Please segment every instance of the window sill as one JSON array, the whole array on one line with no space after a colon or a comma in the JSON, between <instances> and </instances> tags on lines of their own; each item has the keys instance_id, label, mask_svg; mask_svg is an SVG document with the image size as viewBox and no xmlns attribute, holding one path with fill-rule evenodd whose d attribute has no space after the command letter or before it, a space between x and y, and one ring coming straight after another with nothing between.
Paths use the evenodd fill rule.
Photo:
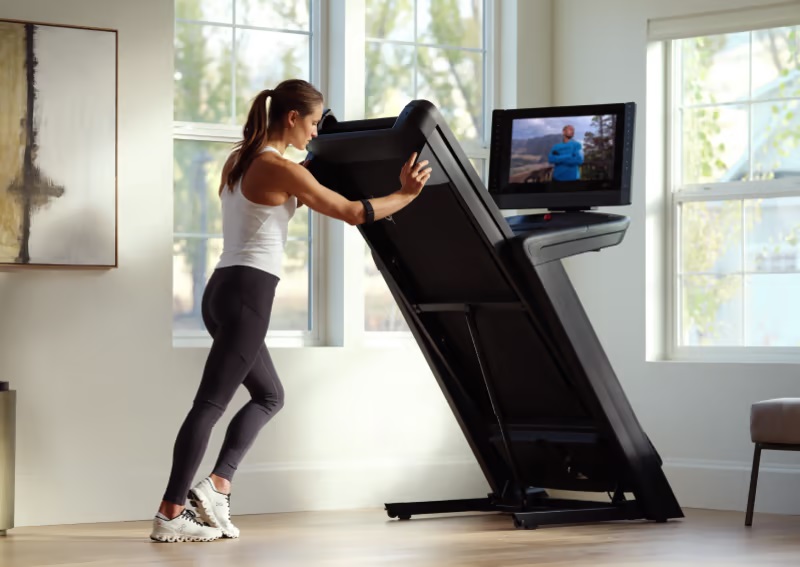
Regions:
<instances>
[{"instance_id":1,"label":"window sill","mask_svg":"<svg viewBox=\"0 0 800 567\"><path fill-rule=\"evenodd\" d=\"M657 358L647 361L658 363L705 363L728 364L800 364L800 347L678 347L670 354L662 358Z\"/></svg>"},{"instance_id":2,"label":"window sill","mask_svg":"<svg viewBox=\"0 0 800 567\"><path fill-rule=\"evenodd\" d=\"M299 348L323 346L321 342L317 339L308 335L298 333L292 335L288 334L286 335L268 336L266 340L267 347L271 349L284 348ZM172 342L173 348L192 348L207 349L211 347L212 343L211 337L205 333L199 333L193 334L183 333L181 334L173 334L173 338Z\"/></svg>"},{"instance_id":3,"label":"window sill","mask_svg":"<svg viewBox=\"0 0 800 567\"><path fill-rule=\"evenodd\" d=\"M418 349L417 343L412 333L408 332L365 332L360 345L364 348L391 349ZM320 340L311 336L300 333L292 334L269 335L266 340L267 347L271 349L289 348L334 347L341 345L327 345ZM200 332L194 333L184 333L174 333L172 342L173 348L178 349L188 348L207 349L211 347L212 340L208 334Z\"/></svg>"}]
</instances>

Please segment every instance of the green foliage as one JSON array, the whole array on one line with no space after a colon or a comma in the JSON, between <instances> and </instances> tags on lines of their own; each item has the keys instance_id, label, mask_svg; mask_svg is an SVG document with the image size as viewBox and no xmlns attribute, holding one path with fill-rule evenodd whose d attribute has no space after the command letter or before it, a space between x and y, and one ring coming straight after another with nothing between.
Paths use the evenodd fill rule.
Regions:
<instances>
[{"instance_id":1,"label":"green foliage","mask_svg":"<svg viewBox=\"0 0 800 567\"><path fill-rule=\"evenodd\" d=\"M410 26L413 30L414 6L415 0L365 0L365 28L367 38L380 39L389 38L397 29ZM413 39L412 37L402 37L401 39L408 40Z\"/></svg>"},{"instance_id":2,"label":"green foliage","mask_svg":"<svg viewBox=\"0 0 800 567\"><path fill-rule=\"evenodd\" d=\"M461 138L476 138L482 134L483 70L483 59L480 53L455 49L420 48L418 52L419 70L423 83L445 117L454 127L454 133ZM460 14L458 0L430 0L430 29L432 44L456 47L473 47L482 45L482 18L477 17L481 12L478 0L471 1L469 12L461 17L453 17ZM471 123L465 123L460 119L459 112L463 107Z\"/></svg>"},{"instance_id":3,"label":"green foliage","mask_svg":"<svg viewBox=\"0 0 800 567\"><path fill-rule=\"evenodd\" d=\"M690 274L708 274L732 246L740 245L742 225L741 201L728 201L718 204L705 202L684 204L681 211L681 243L683 282L682 318L684 330L692 326L699 334L701 344L714 344L721 330L717 318L721 306L735 297L741 287L739 278ZM718 108L684 110L683 133L683 182L714 181L728 166L716 156L725 150L724 141L715 145L713 141L721 132ZM715 103L714 95L705 88L714 58L725 46L726 35L696 38L682 41L683 96L685 105Z\"/></svg>"},{"instance_id":4,"label":"green foliage","mask_svg":"<svg viewBox=\"0 0 800 567\"><path fill-rule=\"evenodd\" d=\"M438 46L436 47L368 43L365 55L366 63L366 117L394 116L410 101L410 97L425 98L437 105L459 139L474 139L483 135L483 58L481 53L459 49L465 47L480 47L482 43L482 1L474 0L469 3L467 13L461 14L458 0L430 0L428 14L431 23L426 30L421 30L416 42ZM413 32L414 3L410 0L368 0L366 26L368 38L395 38L414 42ZM417 93L414 92L414 69L416 69Z\"/></svg>"},{"instance_id":5,"label":"green foliage","mask_svg":"<svg viewBox=\"0 0 800 567\"><path fill-rule=\"evenodd\" d=\"M681 209L682 271L685 275L683 279L683 324L685 329L690 322L699 335L701 344L714 344L721 330L717 317L721 306L733 299L740 292L741 282L738 276L711 275L720 259L728 253L732 247L740 246L742 235L742 201L712 202L685 203Z\"/></svg>"},{"instance_id":6,"label":"green foliage","mask_svg":"<svg viewBox=\"0 0 800 567\"><path fill-rule=\"evenodd\" d=\"M413 96L414 48L409 46L382 45L378 43L368 43L365 55L365 75L366 89L365 96L366 118L396 115L400 109L395 107L409 102L393 102L408 96ZM403 27L410 27L413 31L414 4L413 0L366 0L366 38L384 39L402 33ZM404 39L413 40L413 36L408 37L400 36Z\"/></svg>"},{"instance_id":7,"label":"green foliage","mask_svg":"<svg viewBox=\"0 0 800 567\"><path fill-rule=\"evenodd\" d=\"M614 122L614 115L598 115L592 117L592 129L586 133L583 140L584 164L581 169L581 179L587 180L600 179L609 179L613 172L608 164L613 163L614 147L613 142Z\"/></svg>"},{"instance_id":8,"label":"green foliage","mask_svg":"<svg viewBox=\"0 0 800 567\"><path fill-rule=\"evenodd\" d=\"M716 181L729 166L718 157L725 151L724 141L714 143L721 133L719 107L691 109L684 110L683 125L683 177L685 182L699 183ZM727 36L701 37L682 41L683 101L686 106L701 104L716 104L715 94L706 88L709 80L709 74L716 56L726 45Z\"/></svg>"}]
</instances>

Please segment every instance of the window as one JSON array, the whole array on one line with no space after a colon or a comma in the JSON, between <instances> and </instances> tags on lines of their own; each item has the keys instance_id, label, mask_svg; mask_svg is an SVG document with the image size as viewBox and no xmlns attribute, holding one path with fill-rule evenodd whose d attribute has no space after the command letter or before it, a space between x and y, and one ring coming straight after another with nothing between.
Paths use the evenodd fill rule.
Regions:
<instances>
[{"instance_id":1,"label":"window","mask_svg":"<svg viewBox=\"0 0 800 567\"><path fill-rule=\"evenodd\" d=\"M365 118L396 116L411 99L427 99L436 105L459 140L479 175L483 178L488 156L489 117L491 84L488 63L489 35L492 3L484 0L366 0ZM364 246L365 286L365 331L404 331L408 329L382 276L376 267L366 242Z\"/></svg>"},{"instance_id":2,"label":"window","mask_svg":"<svg viewBox=\"0 0 800 567\"><path fill-rule=\"evenodd\" d=\"M800 264L797 257L800 237L800 25L686 38L670 42L671 72L671 132L669 178L673 231L672 278L672 343L675 354L709 352L716 347L735 348L764 353L764 347L800 348Z\"/></svg>"},{"instance_id":3,"label":"window","mask_svg":"<svg viewBox=\"0 0 800 567\"><path fill-rule=\"evenodd\" d=\"M313 10L315 2L291 0L176 0L174 119L174 209L173 330L176 337L206 336L201 314L201 301L206 282L218 260L222 244L221 212L217 193L222 167L234 143L238 141L252 100L261 89L273 87L286 78L302 78L315 83L315 23L318 19ZM315 288L312 284L315 259L313 249L316 219L305 206L297 211L290 225L282 276L271 321L270 335L309 338L315 330L313 309ZM290 148L285 156L300 162L304 155Z\"/></svg>"}]
</instances>

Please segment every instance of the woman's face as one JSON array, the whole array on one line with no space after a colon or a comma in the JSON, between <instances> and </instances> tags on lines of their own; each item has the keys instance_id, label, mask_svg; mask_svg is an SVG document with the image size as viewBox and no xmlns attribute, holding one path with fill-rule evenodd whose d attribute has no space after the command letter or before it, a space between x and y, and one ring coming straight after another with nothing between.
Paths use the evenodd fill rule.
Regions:
<instances>
[{"instance_id":1,"label":"woman's face","mask_svg":"<svg viewBox=\"0 0 800 567\"><path fill-rule=\"evenodd\" d=\"M299 150L304 151L308 143L317 136L317 126L322 117L323 111L323 103L318 103L311 114L304 116L297 116L291 133L290 144Z\"/></svg>"}]
</instances>

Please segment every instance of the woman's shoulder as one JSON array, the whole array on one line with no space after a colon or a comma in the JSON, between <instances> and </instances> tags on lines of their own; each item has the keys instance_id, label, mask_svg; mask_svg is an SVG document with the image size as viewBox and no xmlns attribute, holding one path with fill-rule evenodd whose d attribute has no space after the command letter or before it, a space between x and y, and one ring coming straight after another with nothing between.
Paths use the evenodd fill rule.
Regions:
<instances>
[{"instance_id":1,"label":"woman's shoulder","mask_svg":"<svg viewBox=\"0 0 800 567\"><path fill-rule=\"evenodd\" d=\"M256 156L251 163L247 175L249 187L258 187L262 190L267 190L287 192L287 187L291 187L297 184L298 176L296 169L298 165L291 161L284 158L280 155L272 152L265 152Z\"/></svg>"},{"instance_id":2,"label":"woman's shoulder","mask_svg":"<svg viewBox=\"0 0 800 567\"><path fill-rule=\"evenodd\" d=\"M269 171L272 175L282 175L295 176L304 168L300 165L274 152L262 152L254 158L253 163L259 169L265 172Z\"/></svg>"}]
</instances>

